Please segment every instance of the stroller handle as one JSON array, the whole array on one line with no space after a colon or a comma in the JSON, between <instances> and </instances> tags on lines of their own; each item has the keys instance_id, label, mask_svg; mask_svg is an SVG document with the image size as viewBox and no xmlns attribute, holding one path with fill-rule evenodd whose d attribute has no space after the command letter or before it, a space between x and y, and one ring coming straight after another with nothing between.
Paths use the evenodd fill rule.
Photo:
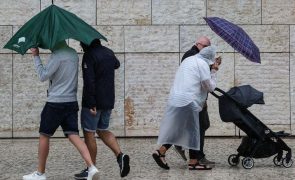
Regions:
<instances>
[{"instance_id":1,"label":"stroller handle","mask_svg":"<svg viewBox=\"0 0 295 180\"><path fill-rule=\"evenodd\" d=\"M226 95L226 92L225 92L219 88L217 86L214 90L214 91L210 92L211 94L217 98L219 98L221 97L214 92L215 91L220 92L221 94Z\"/></svg>"}]
</instances>

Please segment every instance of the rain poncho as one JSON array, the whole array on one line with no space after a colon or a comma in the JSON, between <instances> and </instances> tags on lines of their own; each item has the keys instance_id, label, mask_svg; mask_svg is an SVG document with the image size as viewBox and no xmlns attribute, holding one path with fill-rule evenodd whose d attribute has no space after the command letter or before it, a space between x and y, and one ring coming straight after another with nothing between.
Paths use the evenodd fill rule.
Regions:
<instances>
[{"instance_id":1,"label":"rain poncho","mask_svg":"<svg viewBox=\"0 0 295 180\"><path fill-rule=\"evenodd\" d=\"M181 146L190 149L199 150L200 146L199 119L199 113L202 109L206 99L207 93L214 90L216 86L216 74L215 70L210 71L209 65L213 64L215 55L215 48L209 46L201 50L199 54L187 58L181 64L177 71L173 85L170 91L170 93L165 114L160 126L160 131L158 140L158 144L172 144Z\"/></svg>"}]
</instances>

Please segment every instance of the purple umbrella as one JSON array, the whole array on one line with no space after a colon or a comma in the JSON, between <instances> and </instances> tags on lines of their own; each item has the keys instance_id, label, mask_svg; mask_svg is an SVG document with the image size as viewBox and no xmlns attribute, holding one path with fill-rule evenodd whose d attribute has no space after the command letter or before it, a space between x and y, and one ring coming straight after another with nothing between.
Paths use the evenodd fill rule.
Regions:
<instances>
[{"instance_id":1,"label":"purple umbrella","mask_svg":"<svg viewBox=\"0 0 295 180\"><path fill-rule=\"evenodd\" d=\"M260 53L258 48L244 30L238 26L224 19L216 17L207 17L209 18L204 17L205 20L208 24L211 29L224 40L236 50L248 59L253 62L260 63Z\"/></svg>"}]
</instances>

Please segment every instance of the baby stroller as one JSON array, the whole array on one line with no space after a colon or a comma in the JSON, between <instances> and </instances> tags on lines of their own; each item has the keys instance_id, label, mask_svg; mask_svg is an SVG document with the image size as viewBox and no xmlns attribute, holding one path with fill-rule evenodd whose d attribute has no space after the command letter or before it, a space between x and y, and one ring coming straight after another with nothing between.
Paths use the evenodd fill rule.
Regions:
<instances>
[{"instance_id":1,"label":"baby stroller","mask_svg":"<svg viewBox=\"0 0 295 180\"><path fill-rule=\"evenodd\" d=\"M276 166L280 166L282 165L287 168L291 167L293 163L291 150L281 138L290 135L283 132L274 132L270 129L251 113L247 108L254 104L264 104L263 93L258 91L249 85L244 85L246 86L233 87L227 93L217 87L211 94L217 98L219 103L219 110L220 116L222 121L227 122L232 122L240 129L248 135L242 138L242 141L240 145L237 150L238 154L233 154L228 157L228 163L232 166L236 166L239 164L241 155L243 157L242 162L242 166L246 169L250 169L254 166L254 162L253 158L266 158L272 156L276 154L273 161ZM285 157L283 157L283 151L287 151ZM222 95L217 95L215 91L219 92Z\"/></svg>"}]
</instances>

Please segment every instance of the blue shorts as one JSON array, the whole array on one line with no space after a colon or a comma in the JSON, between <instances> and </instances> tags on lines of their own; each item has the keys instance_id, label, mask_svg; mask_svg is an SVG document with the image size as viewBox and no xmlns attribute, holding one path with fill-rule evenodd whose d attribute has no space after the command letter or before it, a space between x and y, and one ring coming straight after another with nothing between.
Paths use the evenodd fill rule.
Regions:
<instances>
[{"instance_id":1,"label":"blue shorts","mask_svg":"<svg viewBox=\"0 0 295 180\"><path fill-rule=\"evenodd\" d=\"M83 130L86 131L91 132L95 132L98 130L107 130L109 126L110 119L111 113L112 110L97 110L97 112L96 116L94 116L90 113L90 109L86 108L82 108L81 115L81 125Z\"/></svg>"},{"instance_id":2,"label":"blue shorts","mask_svg":"<svg viewBox=\"0 0 295 180\"><path fill-rule=\"evenodd\" d=\"M72 102L58 103L46 102L46 103L41 114L41 120L40 124L39 133L50 137L50 136L54 135L55 132L58 127L61 126L63 130L65 136L72 134L79 134L78 125L78 113L79 109L78 104L77 102Z\"/></svg>"}]
</instances>

